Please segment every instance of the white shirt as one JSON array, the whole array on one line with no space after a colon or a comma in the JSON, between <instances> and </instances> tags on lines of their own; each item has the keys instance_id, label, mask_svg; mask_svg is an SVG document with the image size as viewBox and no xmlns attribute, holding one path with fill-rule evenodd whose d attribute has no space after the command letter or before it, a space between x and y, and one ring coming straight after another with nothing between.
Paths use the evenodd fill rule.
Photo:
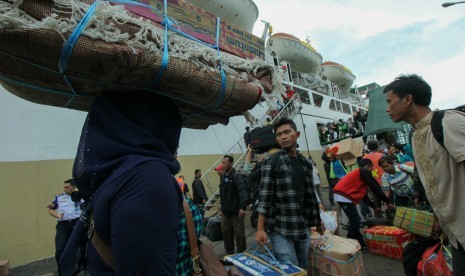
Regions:
<instances>
[{"instance_id":1,"label":"white shirt","mask_svg":"<svg viewBox=\"0 0 465 276\"><path fill-rule=\"evenodd\" d=\"M79 202L73 202L70 195L68 195L64 193L61 194L57 195L56 195L53 202L55 208L51 208L53 209L59 214L63 214L63 218L62 219L58 219L58 221L65 221L75 219L79 217L80 217L82 210L81 212L80 206L83 201Z\"/></svg>"}]
</instances>

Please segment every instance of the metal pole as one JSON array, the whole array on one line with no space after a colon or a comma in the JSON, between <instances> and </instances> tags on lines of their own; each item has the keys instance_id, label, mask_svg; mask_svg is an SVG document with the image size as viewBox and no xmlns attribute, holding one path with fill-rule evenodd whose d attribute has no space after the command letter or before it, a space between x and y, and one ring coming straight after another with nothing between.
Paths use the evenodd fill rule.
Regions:
<instances>
[{"instance_id":1,"label":"metal pole","mask_svg":"<svg viewBox=\"0 0 465 276\"><path fill-rule=\"evenodd\" d=\"M311 155L310 154L308 143L306 132L306 126L303 120L303 116L302 113L298 113L300 114L303 128L305 140L307 148L307 152L310 159L312 159Z\"/></svg>"}]
</instances>

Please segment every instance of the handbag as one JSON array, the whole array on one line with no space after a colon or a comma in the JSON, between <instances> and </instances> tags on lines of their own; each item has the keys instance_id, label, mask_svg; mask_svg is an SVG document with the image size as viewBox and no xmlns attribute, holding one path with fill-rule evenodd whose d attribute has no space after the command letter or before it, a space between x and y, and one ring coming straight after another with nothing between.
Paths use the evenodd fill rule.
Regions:
<instances>
[{"instance_id":1,"label":"handbag","mask_svg":"<svg viewBox=\"0 0 465 276\"><path fill-rule=\"evenodd\" d=\"M196 237L192 215L188 204L185 199L183 202L183 207L186 219L186 223L191 254L194 269L193 276L227 276L228 272L224 266L216 256L214 252L213 246L209 244L202 244L201 242L199 247L198 242Z\"/></svg>"}]
</instances>

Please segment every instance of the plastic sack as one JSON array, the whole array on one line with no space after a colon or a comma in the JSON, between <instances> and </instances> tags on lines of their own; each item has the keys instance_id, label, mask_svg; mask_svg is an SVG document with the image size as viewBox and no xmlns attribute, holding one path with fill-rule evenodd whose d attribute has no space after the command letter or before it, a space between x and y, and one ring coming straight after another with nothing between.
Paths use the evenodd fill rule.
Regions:
<instances>
[{"instance_id":1,"label":"plastic sack","mask_svg":"<svg viewBox=\"0 0 465 276\"><path fill-rule=\"evenodd\" d=\"M405 246L402 258L403 267L406 276L417 276L417 269L418 263L422 260L422 256L425 251L429 248L433 246L437 243L432 237L422 238L424 237L419 237Z\"/></svg>"},{"instance_id":2,"label":"plastic sack","mask_svg":"<svg viewBox=\"0 0 465 276\"><path fill-rule=\"evenodd\" d=\"M452 268L447 263L445 258L445 254L450 255L450 253L445 246L442 245L440 241L437 244L429 248L424 252L422 256L422 260L418 263L417 270L417 276L453 276Z\"/></svg>"},{"instance_id":3,"label":"plastic sack","mask_svg":"<svg viewBox=\"0 0 465 276\"><path fill-rule=\"evenodd\" d=\"M333 234L337 229L338 225L337 223L337 219L329 214L321 210L320 211L320 217L325 227L325 229L331 231Z\"/></svg>"}]
</instances>

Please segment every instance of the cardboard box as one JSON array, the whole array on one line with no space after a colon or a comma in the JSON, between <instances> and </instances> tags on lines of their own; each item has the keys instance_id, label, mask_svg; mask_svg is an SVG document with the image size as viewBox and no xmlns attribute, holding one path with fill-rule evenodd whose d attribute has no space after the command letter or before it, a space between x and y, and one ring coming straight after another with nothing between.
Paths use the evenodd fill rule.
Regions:
<instances>
[{"instance_id":1,"label":"cardboard box","mask_svg":"<svg viewBox=\"0 0 465 276\"><path fill-rule=\"evenodd\" d=\"M356 158L360 156L362 156L363 150L363 139L361 138L348 138L339 142L339 147L337 155L339 156L339 158L344 160L346 165L351 165L356 163Z\"/></svg>"},{"instance_id":2,"label":"cardboard box","mask_svg":"<svg viewBox=\"0 0 465 276\"><path fill-rule=\"evenodd\" d=\"M365 239L367 243L370 253L387 257L400 260L402 257L405 246L409 243L414 240L414 235L404 230L394 226L376 226L364 230Z\"/></svg>"},{"instance_id":3,"label":"cardboard box","mask_svg":"<svg viewBox=\"0 0 465 276\"><path fill-rule=\"evenodd\" d=\"M332 275L365 275L363 264L362 252L360 251L361 247L357 240L344 238L337 236L325 235L323 238L323 249L320 249L313 247L309 255L309 265L313 271L313 275L327 276ZM322 236L313 235L311 239L314 241Z\"/></svg>"},{"instance_id":4,"label":"cardboard box","mask_svg":"<svg viewBox=\"0 0 465 276\"><path fill-rule=\"evenodd\" d=\"M434 220L433 213L426 211L422 211L410 208L402 207L397 207L395 217L393 223L393 225L410 232L421 236L426 237L430 236L432 231L432 227Z\"/></svg>"},{"instance_id":5,"label":"cardboard box","mask_svg":"<svg viewBox=\"0 0 465 276\"><path fill-rule=\"evenodd\" d=\"M183 0L168 0L167 15L171 18L176 20L173 27L178 28L185 33L211 45L216 45L217 29L217 17L194 5ZM260 38L225 20L220 20L219 29L219 46L221 50L240 57L250 59L256 58L265 59L265 42ZM157 23L163 22L164 7L163 0L142 0L137 2L149 5L157 9L160 12L156 12L148 7L133 5L125 5L126 9L145 18Z\"/></svg>"},{"instance_id":6,"label":"cardboard box","mask_svg":"<svg viewBox=\"0 0 465 276\"><path fill-rule=\"evenodd\" d=\"M267 254L259 252L246 252L233 255L225 256L225 260L233 263L240 272L245 276L257 275L266 276L284 275L295 276L302 276L307 275L306 270L293 265L281 263L279 264L272 264L276 262Z\"/></svg>"},{"instance_id":7,"label":"cardboard box","mask_svg":"<svg viewBox=\"0 0 465 276\"><path fill-rule=\"evenodd\" d=\"M0 260L0 276L5 276L9 275L9 261L7 260Z\"/></svg>"}]
</instances>

